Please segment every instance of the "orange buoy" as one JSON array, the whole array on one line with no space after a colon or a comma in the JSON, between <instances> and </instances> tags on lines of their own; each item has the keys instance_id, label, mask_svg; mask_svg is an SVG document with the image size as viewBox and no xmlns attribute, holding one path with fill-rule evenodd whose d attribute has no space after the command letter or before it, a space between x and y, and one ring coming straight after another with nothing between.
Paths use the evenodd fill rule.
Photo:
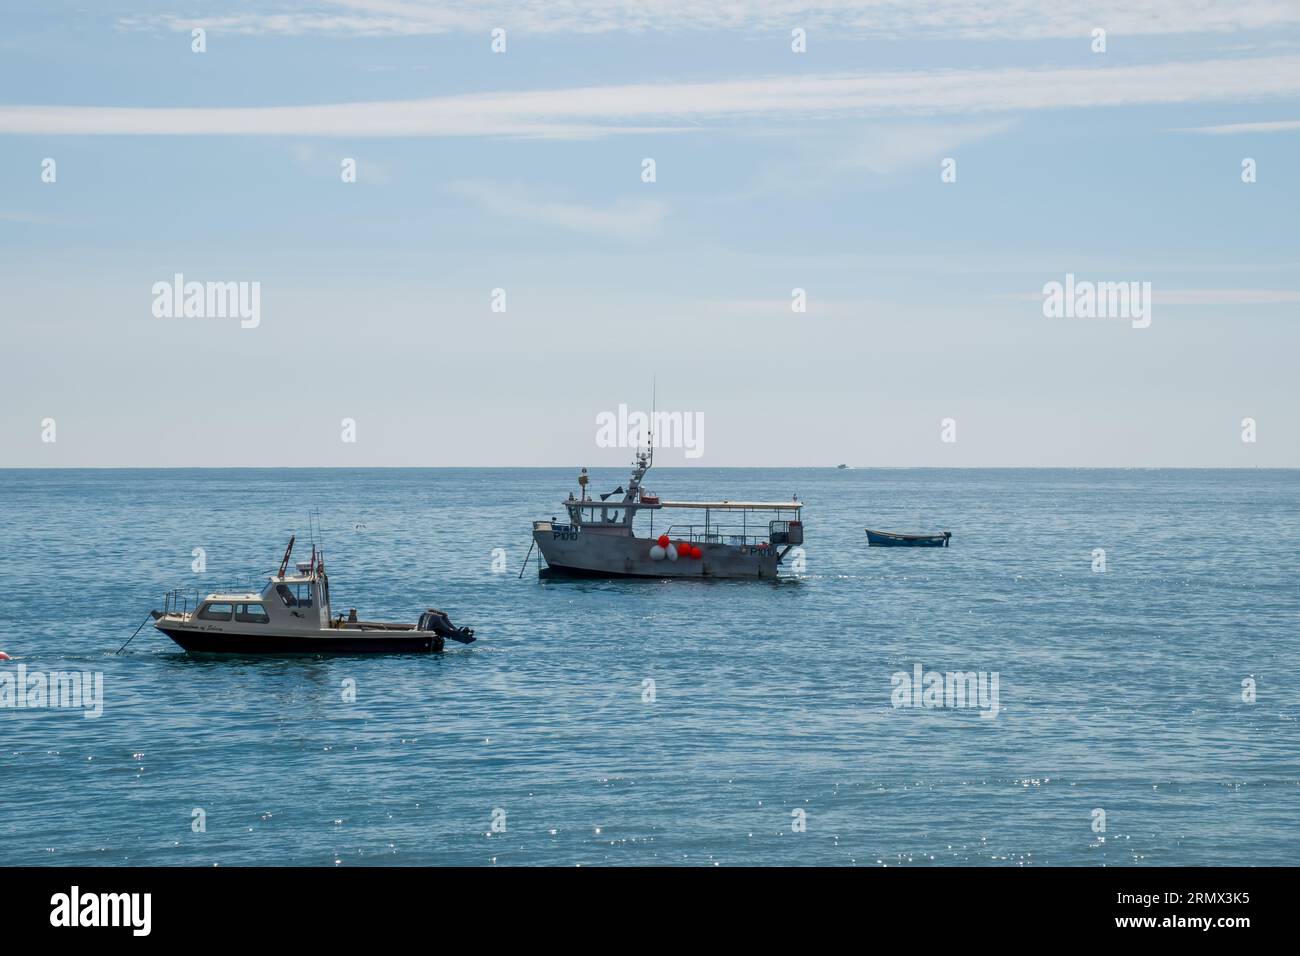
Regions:
<instances>
[{"instance_id":1,"label":"orange buoy","mask_svg":"<svg viewBox=\"0 0 1300 956\"><path fill-rule=\"evenodd\" d=\"M11 657L2 651L0 651L0 661L8 661L12 659Z\"/></svg>"},{"instance_id":2,"label":"orange buoy","mask_svg":"<svg viewBox=\"0 0 1300 956\"><path fill-rule=\"evenodd\" d=\"M701 548L695 545L691 545L691 559L702 559L702 552Z\"/></svg>"},{"instance_id":3,"label":"orange buoy","mask_svg":"<svg viewBox=\"0 0 1300 956\"><path fill-rule=\"evenodd\" d=\"M669 546L670 542L669 536L665 534L662 534L658 537L657 542L658 546L665 549Z\"/></svg>"}]
</instances>

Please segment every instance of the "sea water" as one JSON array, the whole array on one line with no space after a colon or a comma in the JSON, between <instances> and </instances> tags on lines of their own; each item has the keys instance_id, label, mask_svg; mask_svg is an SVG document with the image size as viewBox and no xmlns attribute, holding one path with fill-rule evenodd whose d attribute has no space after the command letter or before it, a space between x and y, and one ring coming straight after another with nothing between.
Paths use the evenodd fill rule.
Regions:
<instances>
[{"instance_id":1,"label":"sea water","mask_svg":"<svg viewBox=\"0 0 1300 956\"><path fill-rule=\"evenodd\" d=\"M539 581L535 553L525 566L532 519L560 517L574 469L0 471L0 648L14 657L0 673L101 675L102 714L73 706L0 707L0 864L1031 865L1294 864L1300 856L1300 471L699 469L655 469L646 484L671 498L805 501L805 553L782 581ZM114 653L172 586L213 590L275 567L292 530L306 559L310 508L319 509L335 610L413 623L425 607L440 607L479 636L440 655L256 658L187 655L148 625L120 656ZM863 529L954 532L950 549L868 548ZM950 673L984 680L984 696L959 701L943 690ZM626 469L592 469L594 492L626 482Z\"/></svg>"}]
</instances>

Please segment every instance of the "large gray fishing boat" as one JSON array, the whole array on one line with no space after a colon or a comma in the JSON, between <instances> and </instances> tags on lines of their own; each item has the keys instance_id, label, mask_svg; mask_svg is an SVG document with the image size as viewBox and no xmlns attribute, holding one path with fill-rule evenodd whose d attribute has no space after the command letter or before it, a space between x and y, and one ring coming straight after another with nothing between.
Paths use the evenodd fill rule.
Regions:
<instances>
[{"instance_id":1,"label":"large gray fishing boat","mask_svg":"<svg viewBox=\"0 0 1300 956\"><path fill-rule=\"evenodd\" d=\"M779 565L793 547L803 544L802 503L795 498L787 502L705 501L668 501L642 489L642 480L653 462L652 451L637 453L628 487L597 498L588 497L586 468L579 474L579 496L570 495L563 503L568 519L533 522L534 543L548 566L538 573L550 577L746 578L777 578ZM690 512L689 523L671 523L660 516L656 533L656 515L675 510Z\"/></svg>"}]
</instances>

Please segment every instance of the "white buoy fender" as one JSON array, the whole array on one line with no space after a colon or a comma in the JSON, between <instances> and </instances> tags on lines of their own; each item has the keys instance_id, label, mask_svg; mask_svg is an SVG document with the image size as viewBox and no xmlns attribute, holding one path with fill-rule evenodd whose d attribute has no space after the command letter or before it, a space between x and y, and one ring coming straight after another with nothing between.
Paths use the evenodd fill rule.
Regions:
<instances>
[{"instance_id":1,"label":"white buoy fender","mask_svg":"<svg viewBox=\"0 0 1300 956\"><path fill-rule=\"evenodd\" d=\"M679 556L676 546L671 544L667 547L666 552L667 558L671 561L677 561Z\"/></svg>"},{"instance_id":2,"label":"white buoy fender","mask_svg":"<svg viewBox=\"0 0 1300 956\"><path fill-rule=\"evenodd\" d=\"M656 561L663 560L666 556L666 549L656 544L651 547L649 554L651 559Z\"/></svg>"}]
</instances>

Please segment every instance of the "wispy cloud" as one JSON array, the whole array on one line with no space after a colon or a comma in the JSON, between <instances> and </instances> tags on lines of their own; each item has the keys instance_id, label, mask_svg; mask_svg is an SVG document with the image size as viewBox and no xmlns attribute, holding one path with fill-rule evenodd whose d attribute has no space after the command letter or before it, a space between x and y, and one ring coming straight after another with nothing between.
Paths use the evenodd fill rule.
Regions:
<instances>
[{"instance_id":1,"label":"wispy cloud","mask_svg":"<svg viewBox=\"0 0 1300 956\"><path fill-rule=\"evenodd\" d=\"M250 108L176 108L25 106L0 106L0 133L21 134L192 135L299 135L365 137L416 136L526 136L571 138L695 129L703 125L761 121L799 123L849 117L932 116L1150 104L1263 100L1300 94L1300 57L1283 56L1099 68L906 71L859 74L812 74L684 83L643 84L469 94L429 99Z\"/></svg>"},{"instance_id":2,"label":"wispy cloud","mask_svg":"<svg viewBox=\"0 0 1300 956\"><path fill-rule=\"evenodd\" d=\"M1267 305L1300 303L1300 290L1232 288L1228 289L1162 289L1157 286L1152 289L1152 302L1164 306L1174 305L1193 306L1234 306ZM1014 292L994 295L997 299L1041 302L1044 296L1039 292Z\"/></svg>"},{"instance_id":3,"label":"wispy cloud","mask_svg":"<svg viewBox=\"0 0 1300 956\"><path fill-rule=\"evenodd\" d=\"M0 221L24 224L47 225L54 224L58 221L48 217L18 212L7 212L0 209Z\"/></svg>"},{"instance_id":4,"label":"wispy cloud","mask_svg":"<svg viewBox=\"0 0 1300 956\"><path fill-rule=\"evenodd\" d=\"M1171 132L1182 132L1212 135L1228 135L1248 133L1267 133L1300 130L1300 120L1286 120L1267 122L1252 122L1177 129Z\"/></svg>"},{"instance_id":5,"label":"wispy cloud","mask_svg":"<svg viewBox=\"0 0 1300 956\"><path fill-rule=\"evenodd\" d=\"M1232 306L1285 304L1300 303L1300 291L1271 289L1174 289L1162 291L1156 288L1153 292L1153 300L1160 305L1187 305Z\"/></svg>"},{"instance_id":6,"label":"wispy cloud","mask_svg":"<svg viewBox=\"0 0 1300 956\"><path fill-rule=\"evenodd\" d=\"M703 315L748 319L755 318L789 320L792 314L790 298L776 296L766 299L734 298L711 300L699 300L688 303L685 307L688 311L696 311ZM900 304L883 298L824 298L820 296L808 303L806 315L818 319L849 319L856 320L880 314L886 310L897 310Z\"/></svg>"},{"instance_id":7,"label":"wispy cloud","mask_svg":"<svg viewBox=\"0 0 1300 956\"><path fill-rule=\"evenodd\" d=\"M448 187L451 192L475 202L495 215L514 219L531 221L563 229L624 239L638 238L652 233L658 228L668 211L666 204L656 200L620 200L606 206L533 199L520 187L477 181L466 181L453 184Z\"/></svg>"},{"instance_id":8,"label":"wispy cloud","mask_svg":"<svg viewBox=\"0 0 1300 956\"><path fill-rule=\"evenodd\" d=\"M770 193L808 195L842 187L847 178L861 178L864 173L881 176L935 162L954 153L960 146L1008 131L1018 124L1015 118L998 118L975 122L905 121L873 124L857 129L847 138L839 131L829 131L824 135L799 137L791 140L793 147L787 154L765 162L747 186L739 191L714 197L727 202L746 202Z\"/></svg>"},{"instance_id":9,"label":"wispy cloud","mask_svg":"<svg viewBox=\"0 0 1300 956\"><path fill-rule=\"evenodd\" d=\"M694 0L500 0L318 0L314 3L284 0L261 3L259 12L248 12L246 5L227 0L203 18L172 13L159 16L134 15L121 21L126 26L154 28L161 21L173 28L187 30L194 26L250 34L420 35L487 31L497 26L525 33L574 33L720 31L787 35L794 25L813 31L896 37L905 35L1010 38L1088 37L1092 28L1100 26L1117 35L1216 33L1274 29L1300 23L1300 6L1289 0L1198 0L1190 3L1185 0L1094 0L1086 4L1068 4L1045 0L1003 0L993 5L984 0L732 0L721 5Z\"/></svg>"},{"instance_id":10,"label":"wispy cloud","mask_svg":"<svg viewBox=\"0 0 1300 956\"><path fill-rule=\"evenodd\" d=\"M874 173L887 173L941 157L960 146L1005 132L1017 124L1013 118L974 123L914 124L878 127L867 130L855 145L839 153L834 161L835 166L842 169L861 170Z\"/></svg>"},{"instance_id":11,"label":"wispy cloud","mask_svg":"<svg viewBox=\"0 0 1300 956\"><path fill-rule=\"evenodd\" d=\"M337 180L340 174L340 157L332 150L327 153L317 149L315 143L295 143L289 152L294 161L304 172L318 179ZM389 164L363 156L349 157L357 163L357 181L370 184L386 184L393 180Z\"/></svg>"}]
</instances>

